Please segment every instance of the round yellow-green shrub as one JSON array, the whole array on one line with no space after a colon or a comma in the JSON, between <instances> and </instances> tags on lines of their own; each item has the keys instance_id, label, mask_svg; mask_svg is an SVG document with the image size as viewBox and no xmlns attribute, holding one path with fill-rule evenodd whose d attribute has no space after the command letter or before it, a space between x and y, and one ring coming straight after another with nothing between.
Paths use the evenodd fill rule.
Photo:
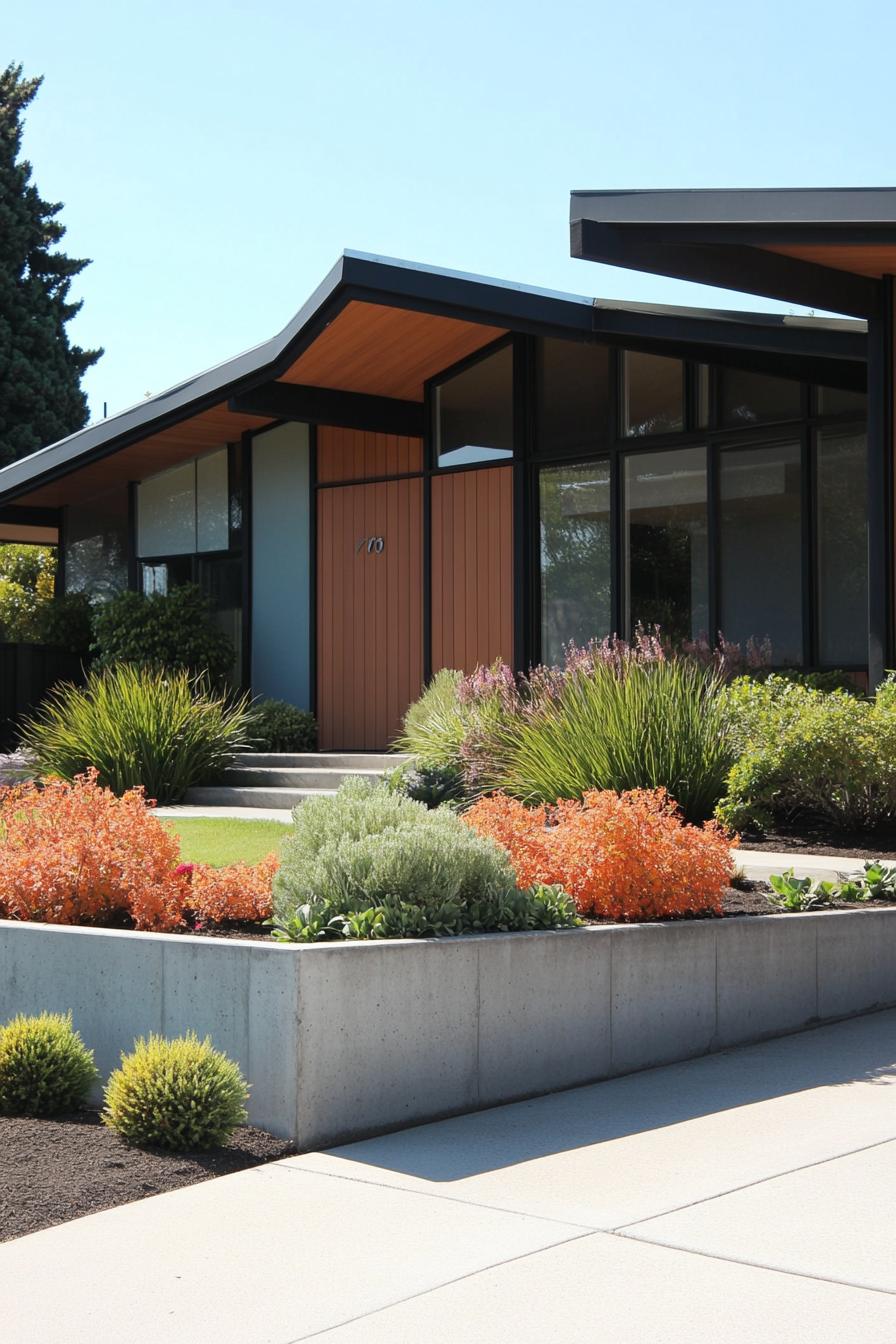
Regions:
<instances>
[{"instance_id":1,"label":"round yellow-green shrub","mask_svg":"<svg viewBox=\"0 0 896 1344\"><path fill-rule=\"evenodd\" d=\"M73 1110L83 1103L97 1075L92 1051L86 1048L79 1034L73 1028L71 1014L53 1014L45 1012L37 1016L17 1016L0 1029L0 1114L13 1115L50 1116Z\"/></svg>"},{"instance_id":2,"label":"round yellow-green shrub","mask_svg":"<svg viewBox=\"0 0 896 1344\"><path fill-rule=\"evenodd\" d=\"M245 1106L249 1089L237 1064L213 1047L208 1037L201 1041L193 1031L171 1041L157 1035L138 1039L131 1054L122 1054L121 1066L111 1074L104 1095L103 1122L133 1144L156 1146L172 1150L208 1149L223 1144L247 1117Z\"/></svg>"}]
</instances>

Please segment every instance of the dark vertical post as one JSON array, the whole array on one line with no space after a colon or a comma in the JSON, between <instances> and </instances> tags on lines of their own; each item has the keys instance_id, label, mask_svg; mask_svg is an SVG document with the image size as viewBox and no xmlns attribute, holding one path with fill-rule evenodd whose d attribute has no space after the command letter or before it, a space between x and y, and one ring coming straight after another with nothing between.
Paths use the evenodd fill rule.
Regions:
<instances>
[{"instance_id":1,"label":"dark vertical post","mask_svg":"<svg viewBox=\"0 0 896 1344\"><path fill-rule=\"evenodd\" d=\"M252 562L253 540L252 513L252 432L246 432L241 437L239 445L228 445L229 464L239 468L229 474L229 492L236 483L234 477L238 477L239 495L239 535L241 562L241 620L240 625L241 647L241 684L244 691L251 690L252 684L251 656L252 652ZM233 523L233 504L237 501L231 501L231 519Z\"/></svg>"},{"instance_id":2,"label":"dark vertical post","mask_svg":"<svg viewBox=\"0 0 896 1344\"><path fill-rule=\"evenodd\" d=\"M316 720L318 716L318 497L318 426L309 425L308 486L309 528L308 533L309 555L309 586L308 601L309 659L308 663L309 679L309 708Z\"/></svg>"},{"instance_id":3,"label":"dark vertical post","mask_svg":"<svg viewBox=\"0 0 896 1344\"><path fill-rule=\"evenodd\" d=\"M893 351L894 277L885 275L880 285L879 309L869 318L868 329L868 665L869 689L873 690L883 679L886 669L892 665L892 594L893 556L892 503L893 475Z\"/></svg>"},{"instance_id":4,"label":"dark vertical post","mask_svg":"<svg viewBox=\"0 0 896 1344\"><path fill-rule=\"evenodd\" d=\"M528 671L532 653L531 616L531 586L532 578L529 551L532 523L529 511L528 480L534 433L534 412L535 346L533 338L518 336L514 339L513 393L513 588L514 647L512 653L514 670L520 672Z\"/></svg>"},{"instance_id":5,"label":"dark vertical post","mask_svg":"<svg viewBox=\"0 0 896 1344\"><path fill-rule=\"evenodd\" d=\"M133 591L139 591L139 565L137 553L137 500L138 482L132 481L127 485L128 495L127 554L128 588Z\"/></svg>"},{"instance_id":6,"label":"dark vertical post","mask_svg":"<svg viewBox=\"0 0 896 1344\"><path fill-rule=\"evenodd\" d=\"M422 446L423 481L422 486L422 629L423 639L422 662L424 686L433 676L432 653L432 488L433 473L437 468L438 438L435 418L437 413L437 395L432 385L427 383L424 388L424 436Z\"/></svg>"},{"instance_id":7,"label":"dark vertical post","mask_svg":"<svg viewBox=\"0 0 896 1344\"><path fill-rule=\"evenodd\" d=\"M54 581L54 596L59 597L64 596L66 589L66 548L69 508L66 506L60 509L56 551L56 567Z\"/></svg>"}]
</instances>

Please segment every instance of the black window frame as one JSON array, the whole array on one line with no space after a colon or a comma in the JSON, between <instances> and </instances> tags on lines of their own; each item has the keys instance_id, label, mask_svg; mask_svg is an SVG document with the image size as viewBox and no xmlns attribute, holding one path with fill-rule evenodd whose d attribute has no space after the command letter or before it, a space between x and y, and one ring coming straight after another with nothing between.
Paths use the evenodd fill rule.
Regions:
<instances>
[{"instance_id":1,"label":"black window frame","mask_svg":"<svg viewBox=\"0 0 896 1344\"><path fill-rule=\"evenodd\" d=\"M606 441L595 441L594 452L542 453L537 440L536 381L533 373L527 392L530 415L530 451L526 460L526 511L514 519L527 533L526 573L529 584L526 665L541 661L542 604L539 541L540 534L539 477L542 468L583 465L596 459L609 459L611 476L611 602L614 634L626 630L628 612L624 611L624 539L622 455L704 445L707 451L708 603L710 629L706 635L713 641L719 633L720 599L719 460L724 447L769 447L799 440L801 455L801 515L802 669L827 670L834 665L819 662L818 636L816 460L819 430L835 429L868 435L867 421L853 411L819 415L817 385L800 379L800 417L733 428L720 423L720 381L722 365L671 350L669 356L683 361L685 429L656 435L628 436L622 430L624 352L635 347L609 345L611 361L610 433ZM698 426L698 368L702 363L708 367L709 425ZM866 672L867 664L839 664L835 666L849 673ZM665 353L658 350L634 350L638 353Z\"/></svg>"}]
</instances>

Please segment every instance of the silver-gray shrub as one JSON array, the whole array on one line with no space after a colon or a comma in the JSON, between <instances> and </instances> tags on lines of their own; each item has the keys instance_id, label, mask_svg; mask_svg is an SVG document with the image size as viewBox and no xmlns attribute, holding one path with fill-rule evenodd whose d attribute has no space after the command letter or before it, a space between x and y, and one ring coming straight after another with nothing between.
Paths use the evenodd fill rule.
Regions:
<instances>
[{"instance_id":1,"label":"silver-gray shrub","mask_svg":"<svg viewBox=\"0 0 896 1344\"><path fill-rule=\"evenodd\" d=\"M491 840L478 836L447 807L429 811L424 805L390 791L385 785L350 779L335 796L309 800L295 810L293 830L281 850L281 865L274 882L274 922L276 936L295 941L314 941L326 938L437 936L467 932L568 926L576 921L572 901L551 887L520 892L506 852Z\"/></svg>"}]
</instances>

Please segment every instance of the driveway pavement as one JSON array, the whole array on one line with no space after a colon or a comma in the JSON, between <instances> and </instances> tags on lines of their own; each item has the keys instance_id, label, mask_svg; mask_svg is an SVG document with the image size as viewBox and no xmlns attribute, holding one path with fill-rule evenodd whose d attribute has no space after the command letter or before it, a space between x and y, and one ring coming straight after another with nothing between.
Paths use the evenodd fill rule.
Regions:
<instances>
[{"instance_id":1,"label":"driveway pavement","mask_svg":"<svg viewBox=\"0 0 896 1344\"><path fill-rule=\"evenodd\" d=\"M284 1344L313 1338L333 1344L587 1344L829 1344L892 1344L896 1337L896 1012L884 1012L810 1032L280 1162L108 1211L0 1246L0 1337L4 1344L169 1344Z\"/></svg>"}]
</instances>

